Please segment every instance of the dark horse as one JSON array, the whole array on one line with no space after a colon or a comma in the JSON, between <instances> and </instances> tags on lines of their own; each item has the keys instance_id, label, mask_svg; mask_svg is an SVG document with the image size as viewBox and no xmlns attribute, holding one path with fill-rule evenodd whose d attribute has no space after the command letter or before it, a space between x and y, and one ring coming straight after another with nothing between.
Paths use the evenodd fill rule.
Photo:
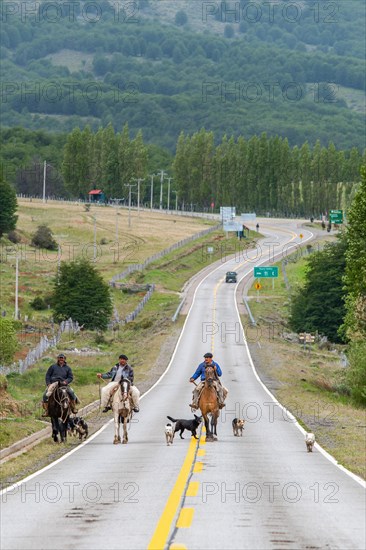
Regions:
<instances>
[{"instance_id":1,"label":"dark horse","mask_svg":"<svg viewBox=\"0 0 366 550\"><path fill-rule=\"evenodd\" d=\"M199 400L199 407L205 422L206 434L206 441L215 441L217 433L217 420L219 416L219 406L217 392L214 383L217 379L214 368L208 365L205 369L205 378L203 390L201 392ZM209 414L211 418L209 420Z\"/></svg>"},{"instance_id":2,"label":"dark horse","mask_svg":"<svg viewBox=\"0 0 366 550\"><path fill-rule=\"evenodd\" d=\"M132 405L129 393L131 383L128 378L123 378L118 388L114 393L112 397L112 408L114 415L115 434L113 443L116 444L121 443L120 428L120 424L123 424L123 438L122 443L127 445L128 439L127 424L132 417Z\"/></svg>"},{"instance_id":3,"label":"dark horse","mask_svg":"<svg viewBox=\"0 0 366 550\"><path fill-rule=\"evenodd\" d=\"M54 441L58 443L58 434L60 434L61 442L66 441L68 420L71 412L69 395L66 386L63 386L59 383L49 398L48 405L48 409L52 424L52 436Z\"/></svg>"}]
</instances>

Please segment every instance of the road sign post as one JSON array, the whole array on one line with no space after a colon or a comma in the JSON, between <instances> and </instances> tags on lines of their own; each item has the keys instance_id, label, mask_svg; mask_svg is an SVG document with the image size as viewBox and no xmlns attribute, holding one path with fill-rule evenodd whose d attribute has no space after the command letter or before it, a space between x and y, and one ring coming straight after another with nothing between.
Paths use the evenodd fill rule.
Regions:
<instances>
[{"instance_id":1,"label":"road sign post","mask_svg":"<svg viewBox=\"0 0 366 550\"><path fill-rule=\"evenodd\" d=\"M259 279L260 278L277 278L278 276L278 267L276 266L263 266L261 267L254 267L254 277Z\"/></svg>"},{"instance_id":2,"label":"road sign post","mask_svg":"<svg viewBox=\"0 0 366 550\"><path fill-rule=\"evenodd\" d=\"M260 283L258 281L255 285L255 287L257 291L257 298L256 300L258 304L259 302L259 291L261 288L262 287Z\"/></svg>"},{"instance_id":3,"label":"road sign post","mask_svg":"<svg viewBox=\"0 0 366 550\"><path fill-rule=\"evenodd\" d=\"M329 219L330 223L338 224L342 224L343 222L343 210L330 210Z\"/></svg>"}]
</instances>

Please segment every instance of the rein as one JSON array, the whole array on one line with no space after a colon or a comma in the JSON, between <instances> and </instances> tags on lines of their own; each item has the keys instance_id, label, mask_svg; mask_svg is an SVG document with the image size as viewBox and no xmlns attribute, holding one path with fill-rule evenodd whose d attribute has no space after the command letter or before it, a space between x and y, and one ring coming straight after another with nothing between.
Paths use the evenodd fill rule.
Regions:
<instances>
[{"instance_id":1,"label":"rein","mask_svg":"<svg viewBox=\"0 0 366 550\"><path fill-rule=\"evenodd\" d=\"M62 402L66 399L59 400L58 394L58 390L62 389L61 388L60 386L55 389L54 394L54 401L60 406L61 412L60 419L61 417L62 422L65 422L70 410L70 400L68 395L66 391L65 393L66 397L68 401L68 407L64 409L62 406ZM64 413L66 413L65 419L64 417Z\"/></svg>"}]
</instances>

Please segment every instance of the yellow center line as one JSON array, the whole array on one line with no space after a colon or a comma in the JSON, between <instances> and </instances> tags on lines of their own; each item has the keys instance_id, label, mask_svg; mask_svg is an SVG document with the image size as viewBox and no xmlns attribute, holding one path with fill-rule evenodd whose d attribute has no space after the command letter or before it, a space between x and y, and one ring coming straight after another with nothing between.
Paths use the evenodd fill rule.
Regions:
<instances>
[{"instance_id":1,"label":"yellow center line","mask_svg":"<svg viewBox=\"0 0 366 550\"><path fill-rule=\"evenodd\" d=\"M190 527L192 522L194 513L194 508L190 508L186 507L188 508L182 508L182 509L179 515L176 525L177 528L186 528Z\"/></svg>"},{"instance_id":2,"label":"yellow center line","mask_svg":"<svg viewBox=\"0 0 366 550\"><path fill-rule=\"evenodd\" d=\"M195 455L199 440L192 438L183 465L163 511L151 540L146 550L164 550L171 528L172 523L175 517L182 498L193 463L194 463Z\"/></svg>"}]
</instances>

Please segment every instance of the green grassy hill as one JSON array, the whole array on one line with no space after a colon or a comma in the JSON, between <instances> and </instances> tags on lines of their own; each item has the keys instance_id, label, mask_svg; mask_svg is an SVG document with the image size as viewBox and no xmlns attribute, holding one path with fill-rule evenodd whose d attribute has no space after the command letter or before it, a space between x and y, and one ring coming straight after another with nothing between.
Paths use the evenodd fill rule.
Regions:
<instances>
[{"instance_id":1,"label":"green grassy hill","mask_svg":"<svg viewBox=\"0 0 366 550\"><path fill-rule=\"evenodd\" d=\"M127 121L132 132L142 129L146 140L174 150L179 132L193 133L202 127L214 131L218 140L222 134L242 135L247 138L262 132L288 137L290 144L314 143L318 137L325 146L331 139L339 148L364 147L364 133L362 99L364 95L363 61L364 45L363 24L364 4L351 0L334 3L304 1L300 3L267 2L198 2L191 0L141 0L129 3L96 2L94 11L86 2L77 3L73 13L62 7L57 11L41 2L37 17L20 13L7 15L3 23L1 48L3 89L2 125L63 132L89 124L95 129L111 122L118 132ZM357 94L357 109L349 97Z\"/></svg>"}]
</instances>

